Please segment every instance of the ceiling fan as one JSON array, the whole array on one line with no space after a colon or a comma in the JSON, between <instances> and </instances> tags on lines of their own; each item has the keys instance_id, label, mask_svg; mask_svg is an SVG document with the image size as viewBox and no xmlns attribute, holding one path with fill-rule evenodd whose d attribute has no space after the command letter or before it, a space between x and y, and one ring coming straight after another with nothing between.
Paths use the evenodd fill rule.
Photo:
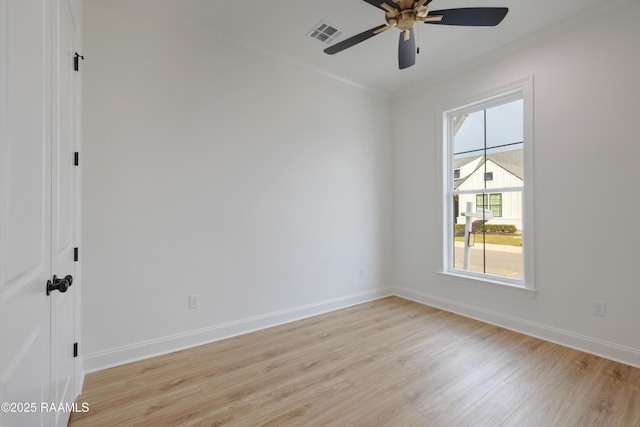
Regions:
<instances>
[{"instance_id":1,"label":"ceiling fan","mask_svg":"<svg viewBox=\"0 0 640 427\"><path fill-rule=\"evenodd\" d=\"M400 30L398 53L399 69L405 69L415 64L416 54L416 48L413 27L415 23L422 22L429 24L464 26L496 26L501 22L508 12L508 7L475 7L437 10L428 12L428 5L433 0L363 0L384 11L386 24L375 27L326 48L324 52L332 55L362 42L395 26Z\"/></svg>"}]
</instances>

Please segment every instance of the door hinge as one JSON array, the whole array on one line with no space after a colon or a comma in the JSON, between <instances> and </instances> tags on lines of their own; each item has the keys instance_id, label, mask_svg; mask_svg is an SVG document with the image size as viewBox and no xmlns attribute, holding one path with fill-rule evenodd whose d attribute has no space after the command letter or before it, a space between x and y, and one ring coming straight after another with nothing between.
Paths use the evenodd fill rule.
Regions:
<instances>
[{"instance_id":1,"label":"door hinge","mask_svg":"<svg viewBox=\"0 0 640 427\"><path fill-rule=\"evenodd\" d=\"M79 61L80 59L84 60L84 56L79 54L78 52L75 52L74 61L74 69L77 73L79 70Z\"/></svg>"},{"instance_id":2,"label":"door hinge","mask_svg":"<svg viewBox=\"0 0 640 427\"><path fill-rule=\"evenodd\" d=\"M73 345L73 356L74 358L78 357L78 344L76 341Z\"/></svg>"},{"instance_id":3,"label":"door hinge","mask_svg":"<svg viewBox=\"0 0 640 427\"><path fill-rule=\"evenodd\" d=\"M74 249L74 262L78 262L79 260L79 249L80 248L76 247Z\"/></svg>"},{"instance_id":4,"label":"door hinge","mask_svg":"<svg viewBox=\"0 0 640 427\"><path fill-rule=\"evenodd\" d=\"M74 152L74 164L75 166L79 166L79 152Z\"/></svg>"}]
</instances>

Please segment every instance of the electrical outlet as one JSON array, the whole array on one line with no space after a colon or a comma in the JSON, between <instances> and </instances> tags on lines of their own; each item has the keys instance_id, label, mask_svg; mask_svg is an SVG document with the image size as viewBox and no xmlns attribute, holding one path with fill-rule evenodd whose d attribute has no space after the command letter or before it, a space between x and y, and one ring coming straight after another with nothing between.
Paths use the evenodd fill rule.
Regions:
<instances>
[{"instance_id":1,"label":"electrical outlet","mask_svg":"<svg viewBox=\"0 0 640 427\"><path fill-rule=\"evenodd\" d=\"M598 301L593 301L592 311L594 315L603 316L607 315L606 314L606 302Z\"/></svg>"},{"instance_id":2,"label":"electrical outlet","mask_svg":"<svg viewBox=\"0 0 640 427\"><path fill-rule=\"evenodd\" d=\"M360 268L359 271L359 277L360 279L364 279L365 274L364 269Z\"/></svg>"},{"instance_id":3,"label":"electrical outlet","mask_svg":"<svg viewBox=\"0 0 640 427\"><path fill-rule=\"evenodd\" d=\"M190 295L188 301L189 305L189 309L195 309L199 307L199 296L197 295Z\"/></svg>"}]
</instances>

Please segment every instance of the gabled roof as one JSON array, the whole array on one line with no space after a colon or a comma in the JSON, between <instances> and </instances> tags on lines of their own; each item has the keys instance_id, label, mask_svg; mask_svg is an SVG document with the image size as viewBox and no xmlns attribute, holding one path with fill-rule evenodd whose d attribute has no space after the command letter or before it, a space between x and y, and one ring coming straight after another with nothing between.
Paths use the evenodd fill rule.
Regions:
<instances>
[{"instance_id":1,"label":"gabled roof","mask_svg":"<svg viewBox=\"0 0 640 427\"><path fill-rule=\"evenodd\" d=\"M523 149L521 148L516 150L512 150L494 153L488 155L487 158L508 171L517 177L522 180L524 179L523 170Z\"/></svg>"},{"instance_id":2,"label":"gabled roof","mask_svg":"<svg viewBox=\"0 0 640 427\"><path fill-rule=\"evenodd\" d=\"M518 178L524 180L523 169L523 148L518 149L492 153L487 155L487 159L504 169ZM454 180L454 188L458 188L465 180L484 165L484 155L479 155L460 158L454 160L454 170L459 169L468 164L480 158L481 160L476 168L469 174Z\"/></svg>"},{"instance_id":3,"label":"gabled roof","mask_svg":"<svg viewBox=\"0 0 640 427\"><path fill-rule=\"evenodd\" d=\"M454 159L454 170L460 169L466 165L473 162L482 157L483 156L470 156L468 157L458 158ZM458 188L472 173L476 171L478 167L482 165L481 161L476 168L469 174L465 176L461 176L460 178L454 180L454 188Z\"/></svg>"},{"instance_id":4,"label":"gabled roof","mask_svg":"<svg viewBox=\"0 0 640 427\"><path fill-rule=\"evenodd\" d=\"M472 162L482 156L470 156L468 157L458 158L454 159L454 169L459 169L466 165L467 164Z\"/></svg>"}]
</instances>

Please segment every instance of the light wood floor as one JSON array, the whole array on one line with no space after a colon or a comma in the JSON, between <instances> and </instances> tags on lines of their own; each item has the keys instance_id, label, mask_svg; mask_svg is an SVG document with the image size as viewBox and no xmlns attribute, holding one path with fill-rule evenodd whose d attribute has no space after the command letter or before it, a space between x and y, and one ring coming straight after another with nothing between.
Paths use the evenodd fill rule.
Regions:
<instances>
[{"instance_id":1,"label":"light wood floor","mask_svg":"<svg viewBox=\"0 0 640 427\"><path fill-rule=\"evenodd\" d=\"M73 414L71 426L392 426L536 426L609 426L640 427L640 369L631 367L395 297L390 297L254 333L90 374L78 402L89 402L90 412Z\"/></svg>"}]
</instances>

